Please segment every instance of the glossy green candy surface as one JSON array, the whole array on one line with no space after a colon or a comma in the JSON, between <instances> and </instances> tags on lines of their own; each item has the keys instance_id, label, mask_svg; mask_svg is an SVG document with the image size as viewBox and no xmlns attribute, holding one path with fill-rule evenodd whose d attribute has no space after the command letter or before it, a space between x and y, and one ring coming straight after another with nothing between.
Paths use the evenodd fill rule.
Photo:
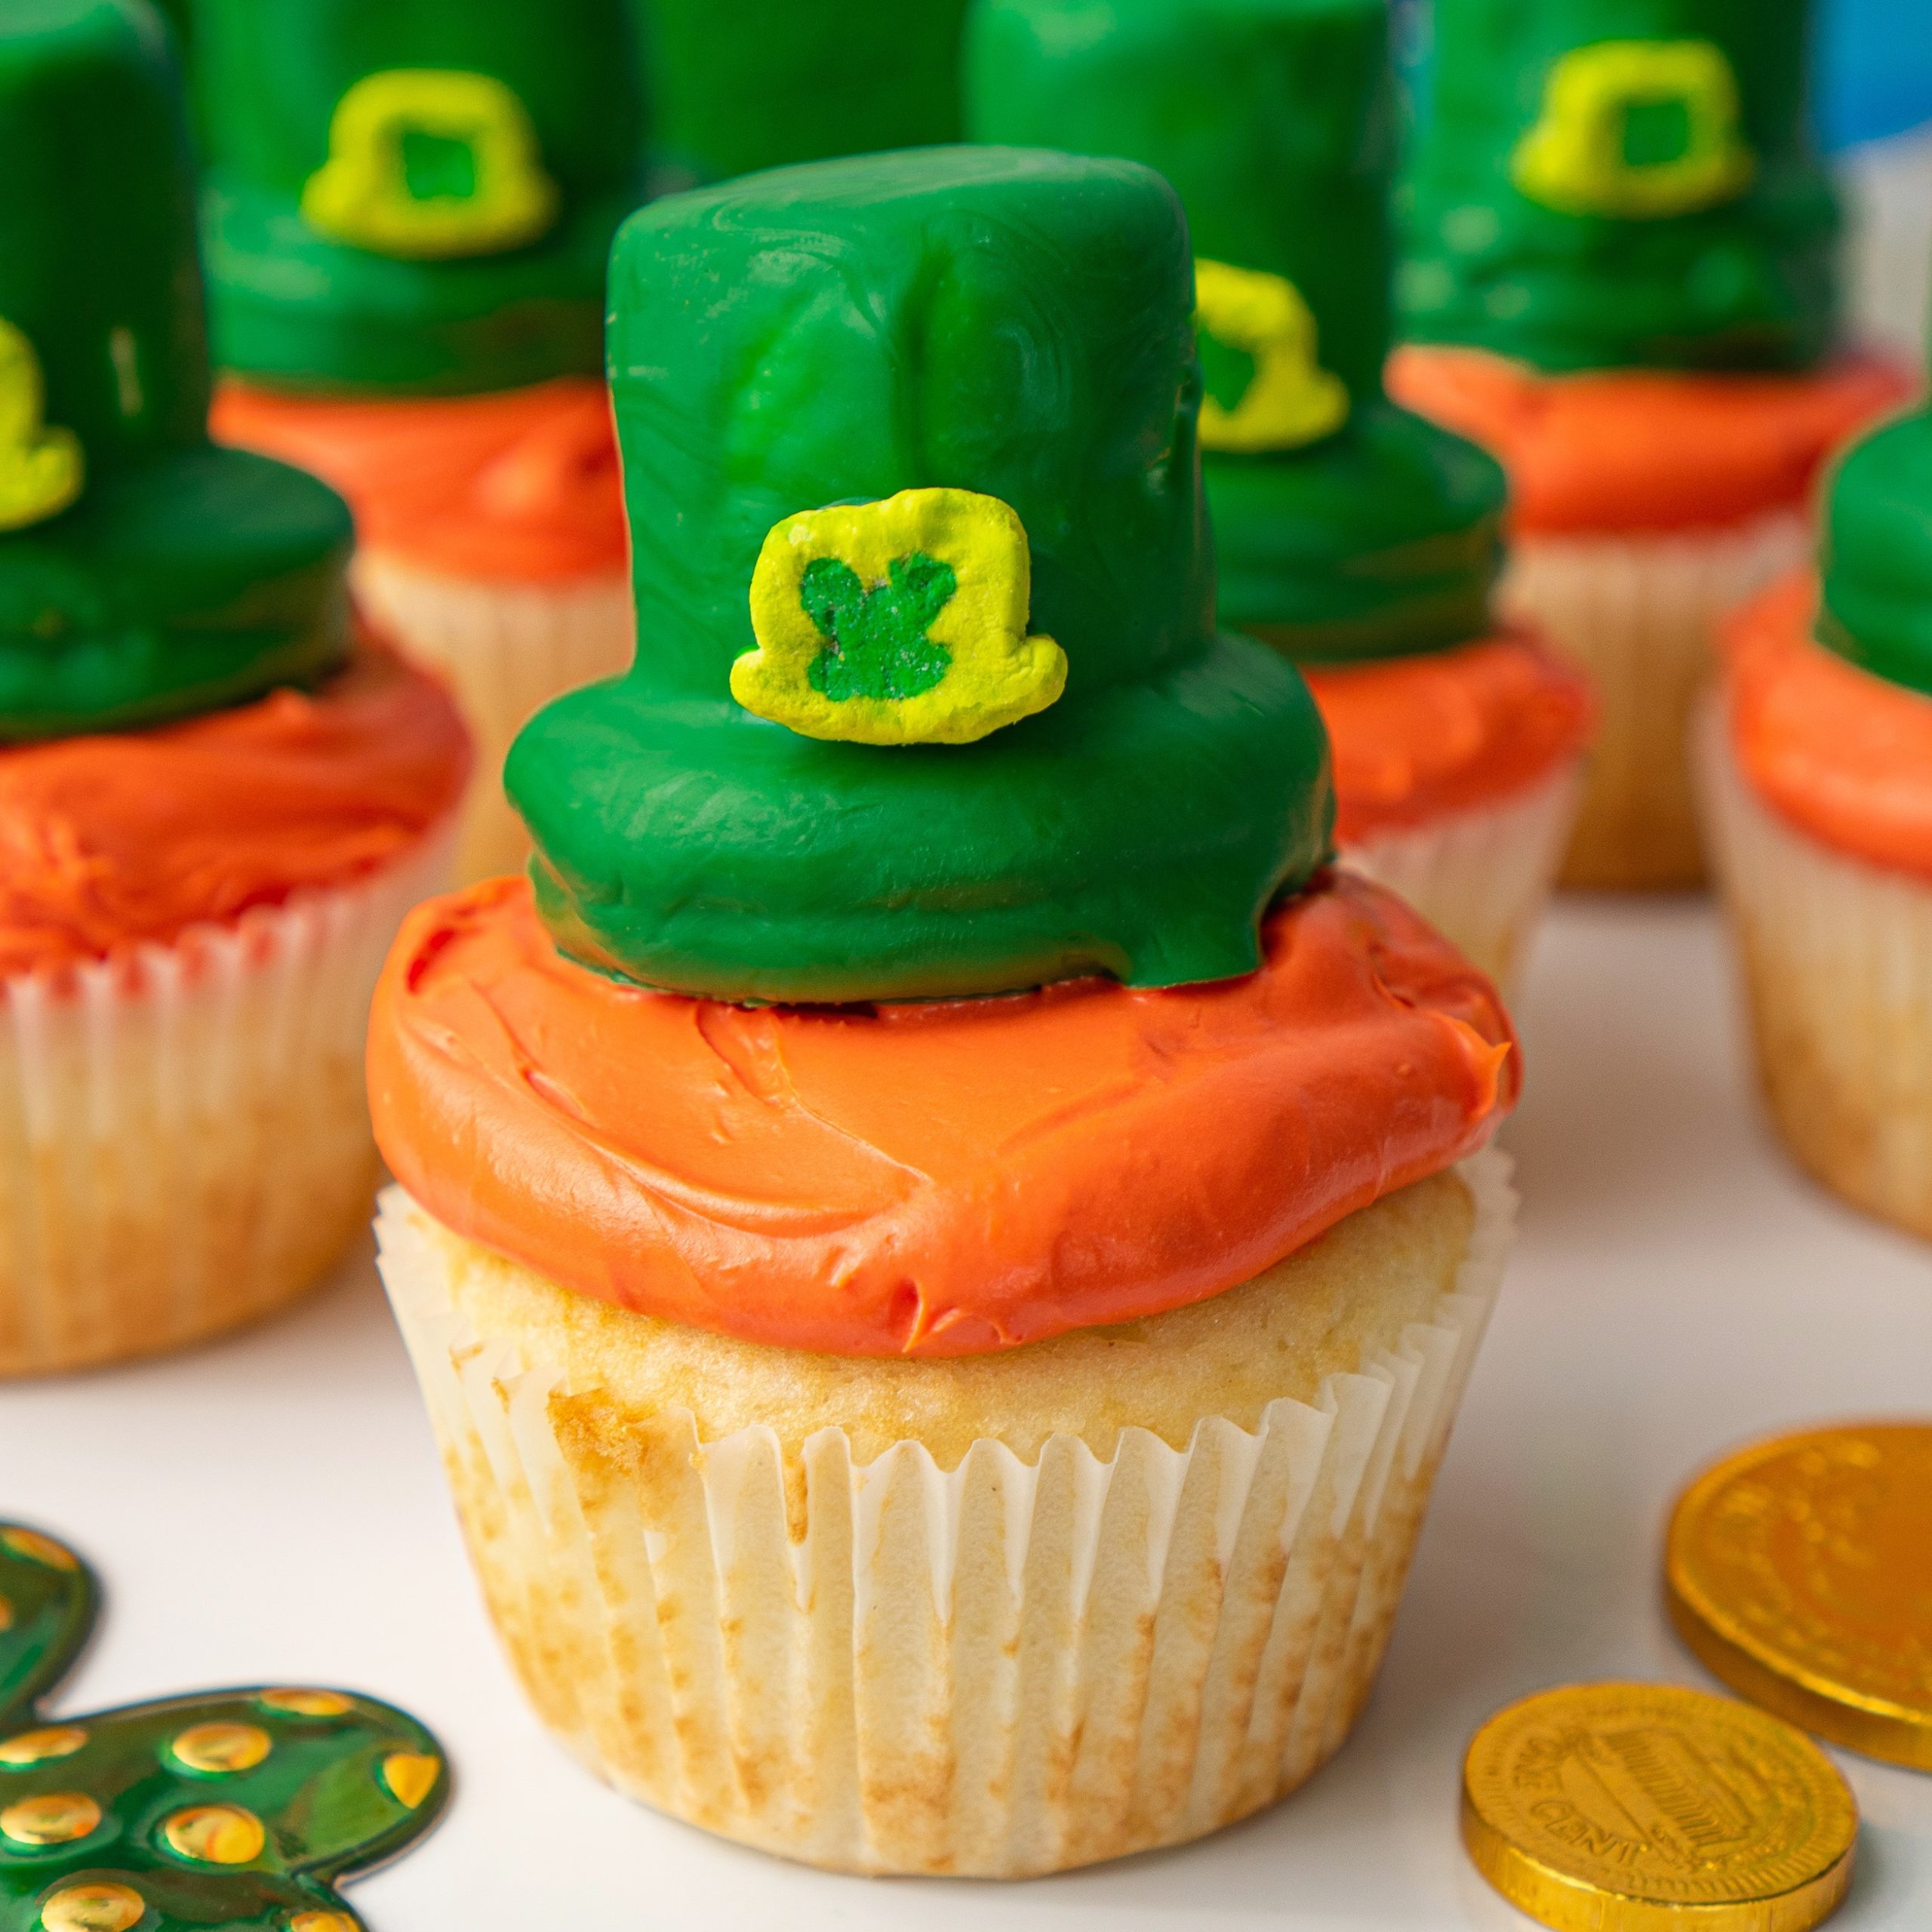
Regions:
<instances>
[{"instance_id":1,"label":"glossy green candy surface","mask_svg":"<svg viewBox=\"0 0 1932 1932\"><path fill-rule=\"evenodd\" d=\"M159 21L142 0L19 0L0 25L0 740L155 723L327 675L348 648L343 575L352 534L346 506L315 478L263 458L213 448L205 433L209 381L181 90Z\"/></svg>"},{"instance_id":2,"label":"glossy green candy surface","mask_svg":"<svg viewBox=\"0 0 1932 1932\"><path fill-rule=\"evenodd\" d=\"M959 48L964 0L630 0L638 29L654 162L669 176L701 182L800 162L956 140L960 137Z\"/></svg>"},{"instance_id":3,"label":"glossy green candy surface","mask_svg":"<svg viewBox=\"0 0 1932 1932\"><path fill-rule=\"evenodd\" d=\"M1500 563L1504 478L1486 454L1386 401L1380 377L1389 341L1390 236L1387 211L1397 130L1383 0L979 0L968 32L968 121L977 138L1047 142L1091 154L1128 155L1164 174L1182 195L1197 257L1290 283L1312 319L1315 368L1346 385L1349 410L1330 431L1254 449L1207 446L1203 472L1215 531L1220 619L1309 660L1343 660L1447 648L1488 626L1488 594ZM1259 378L1257 358L1218 336L1216 313L1204 296L1200 347L1210 395L1234 410Z\"/></svg>"},{"instance_id":4,"label":"glossy green candy surface","mask_svg":"<svg viewBox=\"0 0 1932 1932\"><path fill-rule=\"evenodd\" d=\"M1404 266L1398 281L1405 334L1419 340L1472 344L1555 371L1598 368L1797 368L1817 361L1832 341L1838 214L1809 129L1805 92L1811 9L1803 0L1455 0L1435 9L1432 82L1406 194Z\"/></svg>"},{"instance_id":5,"label":"glossy green candy surface","mask_svg":"<svg viewBox=\"0 0 1932 1932\"><path fill-rule=\"evenodd\" d=\"M997 149L943 149L783 171L653 205L627 223L614 255L610 361L633 546L640 647L627 678L568 695L540 712L512 747L506 783L534 835L539 905L566 951L626 977L730 999L848 1001L996 992L1098 969L1141 985L1215 979L1253 970L1260 912L1327 857L1332 811L1324 736L1306 688L1274 653L1214 630L1212 568L1199 486L1189 262L1180 208L1164 183L1135 165ZM1048 709L971 744L868 744L808 739L734 703L731 664L755 645L748 593L766 532L792 513L934 485L999 498L1023 524L1031 570L1030 629L1056 639L1068 661L1065 693Z\"/></svg>"},{"instance_id":6,"label":"glossy green candy surface","mask_svg":"<svg viewBox=\"0 0 1932 1932\"><path fill-rule=\"evenodd\" d=\"M641 128L634 37L626 0L192 0L197 118L208 168L203 217L218 364L278 386L403 393L482 392L598 368L606 257L616 226L638 201Z\"/></svg>"},{"instance_id":7,"label":"glossy green candy surface","mask_svg":"<svg viewBox=\"0 0 1932 1932\"><path fill-rule=\"evenodd\" d=\"M74 1663L98 1613L98 1589L90 1572L65 1546L39 1531L0 1524L0 1932L182 1932L219 1926L226 1932L355 1932L358 1924L335 1889L340 1878L398 1854L432 1826L448 1800L449 1774L435 1738L407 1714L373 1700L340 1691L269 1687L169 1698L102 1712L57 1715L38 1708Z\"/></svg>"},{"instance_id":8,"label":"glossy green candy surface","mask_svg":"<svg viewBox=\"0 0 1932 1932\"><path fill-rule=\"evenodd\" d=\"M1851 661L1893 681L1932 695L1932 412L1921 410L1879 429L1857 444L1842 458L1830 483L1822 544L1822 604L1818 626L1820 640Z\"/></svg>"}]
</instances>

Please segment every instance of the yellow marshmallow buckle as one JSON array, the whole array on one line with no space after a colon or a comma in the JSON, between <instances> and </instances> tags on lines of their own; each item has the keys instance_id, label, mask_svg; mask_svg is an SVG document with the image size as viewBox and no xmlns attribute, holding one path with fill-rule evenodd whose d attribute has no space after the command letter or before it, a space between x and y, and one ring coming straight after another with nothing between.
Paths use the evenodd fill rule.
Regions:
<instances>
[{"instance_id":1,"label":"yellow marshmallow buckle","mask_svg":"<svg viewBox=\"0 0 1932 1932\"><path fill-rule=\"evenodd\" d=\"M1195 263L1196 327L1219 343L1254 358L1255 372L1236 403L1229 408L1211 395L1203 398L1199 418L1201 446L1209 451L1249 453L1297 448L1329 434L1346 420L1350 405L1346 386L1317 361L1317 323L1306 302L1293 282L1281 275L1201 258Z\"/></svg>"},{"instance_id":2,"label":"yellow marshmallow buckle","mask_svg":"<svg viewBox=\"0 0 1932 1932\"><path fill-rule=\"evenodd\" d=\"M1605 41L1571 49L1556 60L1547 76L1540 117L1519 143L1510 161L1512 180L1525 196L1563 213L1638 220L1669 218L1720 204L1743 193L1755 173L1755 159L1741 133L1741 109L1737 80L1723 50L1708 41ZM1643 152L1647 118L1655 152Z\"/></svg>"},{"instance_id":3,"label":"yellow marshmallow buckle","mask_svg":"<svg viewBox=\"0 0 1932 1932\"><path fill-rule=\"evenodd\" d=\"M1028 635L1031 567L1025 529L1014 510L996 498L956 488L906 490L884 500L796 513L774 525L765 538L751 580L750 611L758 647L732 664L731 694L746 709L807 737L878 745L971 743L1048 707L1061 695L1067 675L1065 654L1051 637Z\"/></svg>"}]
</instances>

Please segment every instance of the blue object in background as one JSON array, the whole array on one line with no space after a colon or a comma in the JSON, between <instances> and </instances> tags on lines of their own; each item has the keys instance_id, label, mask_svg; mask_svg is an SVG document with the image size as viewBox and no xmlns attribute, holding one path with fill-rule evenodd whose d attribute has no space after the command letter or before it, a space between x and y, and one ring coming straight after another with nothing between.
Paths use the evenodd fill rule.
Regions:
<instances>
[{"instance_id":1,"label":"blue object in background","mask_svg":"<svg viewBox=\"0 0 1932 1932\"><path fill-rule=\"evenodd\" d=\"M1820 136L1827 149L1838 149L1932 122L1932 0L1818 0L1817 82L1815 93ZM1429 0L1391 0L1395 64L1414 112L1426 112L1426 73L1429 48Z\"/></svg>"},{"instance_id":2,"label":"blue object in background","mask_svg":"<svg viewBox=\"0 0 1932 1932\"><path fill-rule=\"evenodd\" d=\"M1821 0L1817 99L1820 137L1827 147L1835 149L1879 138L1932 121L1932 0Z\"/></svg>"}]
</instances>

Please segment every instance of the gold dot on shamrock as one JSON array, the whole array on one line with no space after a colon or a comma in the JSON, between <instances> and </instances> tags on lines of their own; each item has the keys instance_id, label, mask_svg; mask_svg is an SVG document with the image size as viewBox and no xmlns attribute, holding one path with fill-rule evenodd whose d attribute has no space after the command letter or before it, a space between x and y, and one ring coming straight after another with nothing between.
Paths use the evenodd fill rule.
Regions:
<instances>
[{"instance_id":1,"label":"gold dot on shamrock","mask_svg":"<svg viewBox=\"0 0 1932 1932\"><path fill-rule=\"evenodd\" d=\"M128 1932L144 1917L147 1905L140 1894L128 1886L111 1881L69 1885L51 1895L42 1906L39 1922L47 1932Z\"/></svg>"},{"instance_id":2,"label":"gold dot on shamrock","mask_svg":"<svg viewBox=\"0 0 1932 1932\"><path fill-rule=\"evenodd\" d=\"M56 1932L176 1932L229 1924L289 1932L358 1932L334 1888L342 1878L403 1850L434 1823L449 1792L447 1766L432 1737L406 1714L374 1700L331 1689L276 1687L169 1699L54 1723L38 1708L85 1641L98 1599L91 1574L65 1546L35 1531L0 1524L0 1591L15 1611L11 1626L0 1633L0 1925Z\"/></svg>"},{"instance_id":3,"label":"gold dot on shamrock","mask_svg":"<svg viewBox=\"0 0 1932 1932\"><path fill-rule=\"evenodd\" d=\"M0 1767L19 1767L72 1755L86 1744L88 1733L78 1726L63 1725L42 1727L21 1733L0 1741Z\"/></svg>"},{"instance_id":4,"label":"gold dot on shamrock","mask_svg":"<svg viewBox=\"0 0 1932 1932\"><path fill-rule=\"evenodd\" d=\"M98 1802L85 1793L65 1791L45 1793L20 1799L0 1810L0 1835L17 1844L42 1847L63 1844L89 1835L100 1826L103 1814Z\"/></svg>"},{"instance_id":5,"label":"gold dot on shamrock","mask_svg":"<svg viewBox=\"0 0 1932 1932\"><path fill-rule=\"evenodd\" d=\"M266 1758L272 1746L267 1733L253 1724L227 1722L202 1724L189 1727L172 1740L169 1751L176 1761L189 1770L210 1774L228 1774L251 1769Z\"/></svg>"}]
</instances>

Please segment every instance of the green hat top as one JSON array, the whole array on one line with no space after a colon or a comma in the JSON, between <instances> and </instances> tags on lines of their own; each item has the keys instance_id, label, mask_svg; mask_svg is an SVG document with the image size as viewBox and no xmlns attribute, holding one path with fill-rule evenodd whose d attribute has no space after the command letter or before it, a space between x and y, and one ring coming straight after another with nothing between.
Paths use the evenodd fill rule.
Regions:
<instances>
[{"instance_id":1,"label":"green hat top","mask_svg":"<svg viewBox=\"0 0 1932 1932\"><path fill-rule=\"evenodd\" d=\"M1932 697L1932 409L1921 408L1875 431L1849 448L1835 467L1826 494L1820 546L1822 596L1817 632L1820 641L1868 671Z\"/></svg>"},{"instance_id":2,"label":"green hat top","mask_svg":"<svg viewBox=\"0 0 1932 1932\"><path fill-rule=\"evenodd\" d=\"M1436 9L1432 91L1408 186L1404 266L1398 285L1405 333L1418 340L1474 345L1554 371L1606 368L1798 368L1817 361L1832 337L1836 205L1808 127L1805 86L1810 9L1807 0L1447 0Z\"/></svg>"},{"instance_id":3,"label":"green hat top","mask_svg":"<svg viewBox=\"0 0 1932 1932\"><path fill-rule=\"evenodd\" d=\"M640 198L636 59L624 0L192 0L196 106L208 173L204 213L217 362L270 385L380 392L451 393L503 389L598 368L605 258L617 224Z\"/></svg>"},{"instance_id":4,"label":"green hat top","mask_svg":"<svg viewBox=\"0 0 1932 1932\"><path fill-rule=\"evenodd\" d=\"M728 998L837 1001L997 992L1097 970L1143 985L1219 978L1254 969L1261 911L1326 857L1331 810L1320 722L1293 668L1252 641L1218 635L1199 477L1191 267L1181 210L1166 183L1138 165L1002 149L939 148L781 170L654 203L629 220L614 251L609 361L632 543L639 648L627 676L558 700L512 747L506 782L536 838L538 903L566 951L641 982Z\"/></svg>"},{"instance_id":5,"label":"green hat top","mask_svg":"<svg viewBox=\"0 0 1932 1932\"><path fill-rule=\"evenodd\" d=\"M678 186L805 161L955 141L960 138L958 48L966 0L629 0L637 21L650 112L651 150L655 169Z\"/></svg>"},{"instance_id":6,"label":"green hat top","mask_svg":"<svg viewBox=\"0 0 1932 1932\"><path fill-rule=\"evenodd\" d=\"M1483 452L1388 403L1380 374L1389 344L1389 195L1397 125L1384 0L977 0L968 30L968 122L976 138L1048 143L1091 154L1128 155L1167 175L1183 200L1195 253L1205 481L1216 530L1221 617L1309 660L1385 656L1457 644L1488 628L1488 593L1499 564L1503 477Z\"/></svg>"},{"instance_id":7,"label":"green hat top","mask_svg":"<svg viewBox=\"0 0 1932 1932\"><path fill-rule=\"evenodd\" d=\"M0 26L0 740L28 738L157 722L322 675L347 649L343 574L352 533L346 507L314 477L263 458L212 448L205 433L210 382L195 245L193 189L180 89L161 20L143 0L11 0Z\"/></svg>"}]
</instances>

